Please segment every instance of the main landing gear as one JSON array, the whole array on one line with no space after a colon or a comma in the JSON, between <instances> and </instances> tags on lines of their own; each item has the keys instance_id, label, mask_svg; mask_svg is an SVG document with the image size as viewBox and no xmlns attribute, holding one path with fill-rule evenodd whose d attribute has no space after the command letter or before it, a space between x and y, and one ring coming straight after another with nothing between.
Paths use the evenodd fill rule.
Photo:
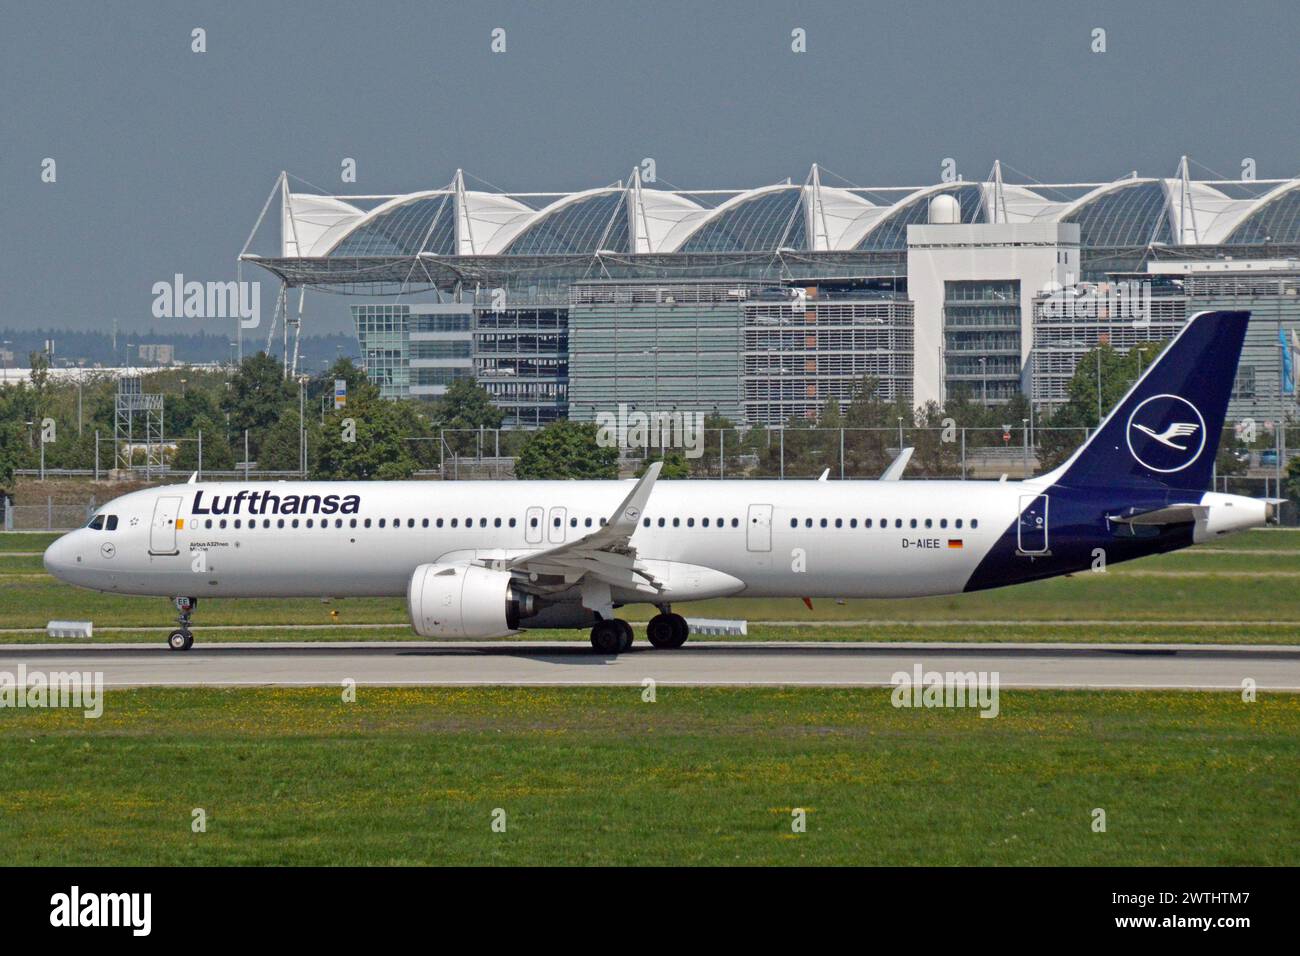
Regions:
<instances>
[{"instance_id":1,"label":"main landing gear","mask_svg":"<svg viewBox=\"0 0 1300 956\"><path fill-rule=\"evenodd\" d=\"M663 612L652 618L647 624L647 636L650 642L655 648L664 649L673 649L680 648L686 641L689 635L689 626L686 620L680 615L669 612Z\"/></svg>"},{"instance_id":2,"label":"main landing gear","mask_svg":"<svg viewBox=\"0 0 1300 956\"><path fill-rule=\"evenodd\" d=\"M177 621L179 628L171 632L168 637L169 648L174 651L187 651L193 646L193 636L189 628L191 615L198 602L197 598L187 597L174 597L173 602L178 612Z\"/></svg>"},{"instance_id":3,"label":"main landing gear","mask_svg":"<svg viewBox=\"0 0 1300 956\"><path fill-rule=\"evenodd\" d=\"M651 619L647 626L647 636L653 647L661 649L679 649L686 641L689 635L689 625L681 615L663 611ZM591 644L598 653L613 655L630 649L633 643L633 629L627 622L620 619L606 618L597 622L591 632Z\"/></svg>"},{"instance_id":4,"label":"main landing gear","mask_svg":"<svg viewBox=\"0 0 1300 956\"><path fill-rule=\"evenodd\" d=\"M608 618L598 621L592 629L590 638L593 648L597 651L604 654L616 654L631 648L634 638L634 633L630 624L621 619Z\"/></svg>"}]
</instances>

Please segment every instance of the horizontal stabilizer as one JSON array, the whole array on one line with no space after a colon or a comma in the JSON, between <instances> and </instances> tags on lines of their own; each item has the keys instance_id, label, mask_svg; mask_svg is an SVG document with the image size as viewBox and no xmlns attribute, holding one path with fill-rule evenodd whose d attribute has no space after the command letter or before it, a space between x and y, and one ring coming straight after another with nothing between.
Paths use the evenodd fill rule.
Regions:
<instances>
[{"instance_id":1,"label":"horizontal stabilizer","mask_svg":"<svg viewBox=\"0 0 1300 956\"><path fill-rule=\"evenodd\" d=\"M1126 516L1114 515L1108 516L1109 520L1116 523L1140 526L1158 526L1187 523L1205 520L1209 513L1209 506L1187 503L1181 503L1154 510Z\"/></svg>"}]
</instances>

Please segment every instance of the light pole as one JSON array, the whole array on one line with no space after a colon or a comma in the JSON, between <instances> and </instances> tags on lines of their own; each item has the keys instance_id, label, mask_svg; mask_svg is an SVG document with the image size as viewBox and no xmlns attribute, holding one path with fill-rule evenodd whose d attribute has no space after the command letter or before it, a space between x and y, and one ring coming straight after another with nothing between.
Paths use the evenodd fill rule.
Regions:
<instances>
[{"instance_id":1,"label":"light pole","mask_svg":"<svg viewBox=\"0 0 1300 956\"><path fill-rule=\"evenodd\" d=\"M1023 452L1023 473L1025 478L1029 477L1028 449L1029 447L1029 434L1028 430L1029 422L1029 418L1022 418Z\"/></svg>"},{"instance_id":2,"label":"light pole","mask_svg":"<svg viewBox=\"0 0 1300 956\"><path fill-rule=\"evenodd\" d=\"M299 386L299 401L300 423L299 433L300 445L300 473L305 479L306 471L306 446L305 423L305 386L308 379L304 376L300 376L298 380Z\"/></svg>"},{"instance_id":3,"label":"light pole","mask_svg":"<svg viewBox=\"0 0 1300 956\"><path fill-rule=\"evenodd\" d=\"M1099 428L1102 419L1103 412L1102 399L1102 380L1101 347L1099 343L1096 354L1097 358L1097 423Z\"/></svg>"}]
</instances>

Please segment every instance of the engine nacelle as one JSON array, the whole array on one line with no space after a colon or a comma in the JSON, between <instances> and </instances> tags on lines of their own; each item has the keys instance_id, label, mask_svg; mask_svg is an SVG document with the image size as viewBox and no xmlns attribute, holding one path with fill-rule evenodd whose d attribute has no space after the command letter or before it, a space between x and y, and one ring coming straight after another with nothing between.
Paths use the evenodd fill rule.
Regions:
<instances>
[{"instance_id":1,"label":"engine nacelle","mask_svg":"<svg viewBox=\"0 0 1300 956\"><path fill-rule=\"evenodd\" d=\"M408 608L413 628L420 636L438 638L487 638L506 635L516 630L520 617L533 614L532 595L519 593L514 590L510 573L468 564L424 564L415 569L408 587Z\"/></svg>"}]
</instances>

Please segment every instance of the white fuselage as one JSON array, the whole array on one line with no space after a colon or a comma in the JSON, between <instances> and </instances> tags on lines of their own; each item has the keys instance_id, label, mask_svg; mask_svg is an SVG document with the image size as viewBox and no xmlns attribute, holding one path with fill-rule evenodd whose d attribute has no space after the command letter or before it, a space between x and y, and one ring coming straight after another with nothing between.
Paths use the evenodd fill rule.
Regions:
<instances>
[{"instance_id":1,"label":"white fuselage","mask_svg":"<svg viewBox=\"0 0 1300 956\"><path fill-rule=\"evenodd\" d=\"M62 579L89 588L130 594L242 597L404 595L414 569L421 564L514 557L574 540L597 529L628 493L631 481L488 481L480 482L301 482L197 483L151 489L124 496L100 510L116 518L116 530L84 528L62 537L47 554L46 565ZM1024 497L1039 490L1033 482L921 481L664 481L657 482L631 542L639 559L668 581L670 596L680 601L740 592L750 596L906 597L960 592L989 548L1017 521ZM326 514L328 495L356 507ZM308 502L304 513L286 511L288 497Z\"/></svg>"}]
</instances>

